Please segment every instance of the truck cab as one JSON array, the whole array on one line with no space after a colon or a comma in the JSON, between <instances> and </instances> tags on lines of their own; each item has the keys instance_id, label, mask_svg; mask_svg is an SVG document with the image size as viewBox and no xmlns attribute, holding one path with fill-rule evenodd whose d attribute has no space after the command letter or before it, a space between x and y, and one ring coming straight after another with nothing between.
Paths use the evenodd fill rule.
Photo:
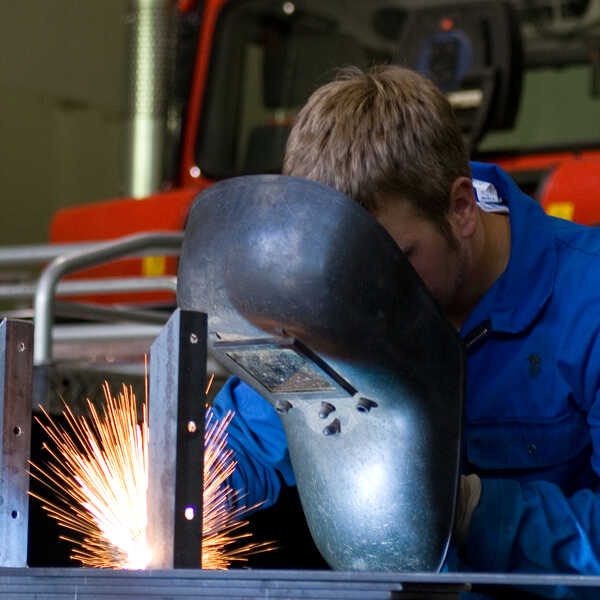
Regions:
<instances>
[{"instance_id":1,"label":"truck cab","mask_svg":"<svg viewBox=\"0 0 600 600\"><path fill-rule=\"evenodd\" d=\"M247 174L280 172L287 136L296 114L311 92L345 66L354 65L364 68L377 63L397 63L417 69L434 80L452 102L474 159L497 162L514 176L518 183L554 214L590 223L600 222L600 209L587 188L597 189L597 163L600 159L599 59L597 49L600 38L600 6L594 0L553 2L541 0L430 2L376 0L358 3L341 0L208 0L204 2L179 2L178 50L174 64L176 85L172 95L181 117L166 165L163 187L142 198L129 197L58 211L50 225L50 241L56 243L109 239L141 231L183 230L188 209L197 193L217 180ZM82 272L82 277L176 274L176 258L151 256L138 259L130 259ZM120 301L146 303L173 301L172 294L145 293L118 297ZM578 175L555 176L565 164ZM97 302L114 302L114 297L95 296ZM577 198L565 196L573 187L576 180Z\"/></svg>"}]
</instances>

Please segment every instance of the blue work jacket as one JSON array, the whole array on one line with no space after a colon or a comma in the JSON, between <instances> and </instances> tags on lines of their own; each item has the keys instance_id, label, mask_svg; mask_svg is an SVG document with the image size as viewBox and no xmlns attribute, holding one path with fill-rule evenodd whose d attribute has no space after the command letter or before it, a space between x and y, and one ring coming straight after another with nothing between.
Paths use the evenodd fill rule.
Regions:
<instances>
[{"instance_id":1,"label":"blue work jacket","mask_svg":"<svg viewBox=\"0 0 600 600\"><path fill-rule=\"evenodd\" d=\"M600 470L600 230L547 216L537 203L524 194L501 169L493 165L472 163L474 178L492 183L510 211L511 255L506 270L476 305L460 332L467 346L467 383L465 457L468 470L481 475L482 497L473 516L460 568L480 571L600 574L600 499L597 494ZM229 438L239 463L232 484L247 491L247 505L265 500L265 506L274 503L282 483L293 484L294 479L282 426L272 407L247 385L232 377L217 397L214 409L221 415L228 409L236 411Z\"/></svg>"}]
</instances>

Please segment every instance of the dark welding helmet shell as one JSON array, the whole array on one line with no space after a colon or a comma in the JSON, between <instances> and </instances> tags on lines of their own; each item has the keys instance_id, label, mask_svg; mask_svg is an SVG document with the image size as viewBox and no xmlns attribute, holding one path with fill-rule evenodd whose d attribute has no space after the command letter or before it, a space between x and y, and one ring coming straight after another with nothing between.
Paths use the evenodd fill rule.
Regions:
<instances>
[{"instance_id":1,"label":"dark welding helmet shell","mask_svg":"<svg viewBox=\"0 0 600 600\"><path fill-rule=\"evenodd\" d=\"M303 179L277 175L256 175L225 180L202 192L191 207L180 260L177 297L180 308L208 313L209 347L215 357L264 396L279 413L285 429L298 489L306 518L317 547L333 568L352 570L439 570L445 557L453 523L457 488L464 380L464 359L460 340L395 242L370 214L346 196L326 186Z\"/></svg>"}]
</instances>

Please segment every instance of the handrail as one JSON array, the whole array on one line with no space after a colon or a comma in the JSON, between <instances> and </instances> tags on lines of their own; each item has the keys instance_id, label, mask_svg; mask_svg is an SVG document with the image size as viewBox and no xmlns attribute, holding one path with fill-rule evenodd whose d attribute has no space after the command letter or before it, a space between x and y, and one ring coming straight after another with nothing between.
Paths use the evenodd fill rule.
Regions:
<instances>
[{"instance_id":1,"label":"handrail","mask_svg":"<svg viewBox=\"0 0 600 600\"><path fill-rule=\"evenodd\" d=\"M160 332L163 326L156 324L145 324L129 322L124 322L117 325L113 324L63 324L54 327L52 333L53 340L60 342L72 342L77 341L84 342L93 339L97 341L118 340L126 340L130 341L142 339L154 339Z\"/></svg>"},{"instance_id":2,"label":"handrail","mask_svg":"<svg viewBox=\"0 0 600 600\"><path fill-rule=\"evenodd\" d=\"M117 258L125 256L143 249L154 248L180 248L183 238L183 232L153 232L128 236L96 245L93 247L55 258L42 272L37 284L34 302L34 344L33 359L34 365L43 365L51 362L52 348L52 337L51 332L54 315L53 302L57 284L61 277L69 273Z\"/></svg>"},{"instance_id":3,"label":"handrail","mask_svg":"<svg viewBox=\"0 0 600 600\"><path fill-rule=\"evenodd\" d=\"M124 322L117 324L99 324L95 323L77 324L67 324L55 325L52 332L53 342L58 345L87 342L92 339L98 342L110 343L127 340L127 342L148 340L148 348L152 342L162 330L163 325L144 324L137 322ZM218 377L226 377L228 373L224 367L213 358L210 354L207 358L207 373L213 373ZM143 364L140 370L143 374Z\"/></svg>"},{"instance_id":4,"label":"handrail","mask_svg":"<svg viewBox=\"0 0 600 600\"><path fill-rule=\"evenodd\" d=\"M58 257L71 254L95 249L100 246L104 246L108 241L94 241L90 242L81 242L57 244L41 244L6 246L0 246L0 266L9 266L32 265L46 263ZM169 255L178 254L177 250L170 247L163 248L155 248L151 251L141 249L133 255L138 257L153 254ZM109 241L115 241L122 238L117 238Z\"/></svg>"},{"instance_id":5,"label":"handrail","mask_svg":"<svg viewBox=\"0 0 600 600\"><path fill-rule=\"evenodd\" d=\"M175 276L158 276L156 277L133 277L113 278L81 279L56 283L55 296L83 296L91 294L109 294L127 292L157 291L161 290L176 292L177 280ZM14 284L0 284L0 299L25 299L35 296L38 283L18 283Z\"/></svg>"},{"instance_id":6,"label":"handrail","mask_svg":"<svg viewBox=\"0 0 600 600\"><path fill-rule=\"evenodd\" d=\"M62 301L56 300L54 304L55 317L65 317L75 319L81 319L99 322L124 322L129 321L139 323L151 323L164 325L172 313L172 310L135 308L119 305L101 305L94 303L85 303L70 301ZM56 328L56 323L52 328Z\"/></svg>"}]
</instances>

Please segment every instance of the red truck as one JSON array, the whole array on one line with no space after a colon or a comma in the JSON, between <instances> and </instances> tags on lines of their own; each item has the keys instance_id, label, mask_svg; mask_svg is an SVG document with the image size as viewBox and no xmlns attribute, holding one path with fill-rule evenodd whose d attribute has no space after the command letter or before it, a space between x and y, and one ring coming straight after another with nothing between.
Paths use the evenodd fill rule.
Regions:
<instances>
[{"instance_id":1,"label":"red truck","mask_svg":"<svg viewBox=\"0 0 600 600\"><path fill-rule=\"evenodd\" d=\"M300 106L317 86L331 77L337 67L352 64L364 66L380 62L398 62L418 69L433 78L448 95L457 112L475 159L495 161L506 169L553 214L587 223L600 222L600 204L596 199L600 186L599 73L600 8L597 0L553 2L544 0L426 2L315 0L280 1L262 0L180 0L177 5L179 25L177 60L174 67L179 86L182 126L177 145L178 156L165 176L166 187L143 198L124 198L58 211L51 223L50 240L57 243L114 238L141 231L183 229L189 206L198 192L218 179L252 173L279 172L289 128ZM83 272L81 276L127 276L176 274L176 258L155 256L121 261ZM174 297L160 293L119 296L119 302L169 302ZM521 134L545 113L551 121L532 135ZM575 125L556 126L556 122L575 118ZM95 298L99 302L115 302L115 295ZM559 88L544 93L544 88L558 81ZM563 105L560 113L551 113L557 100Z\"/></svg>"}]
</instances>

